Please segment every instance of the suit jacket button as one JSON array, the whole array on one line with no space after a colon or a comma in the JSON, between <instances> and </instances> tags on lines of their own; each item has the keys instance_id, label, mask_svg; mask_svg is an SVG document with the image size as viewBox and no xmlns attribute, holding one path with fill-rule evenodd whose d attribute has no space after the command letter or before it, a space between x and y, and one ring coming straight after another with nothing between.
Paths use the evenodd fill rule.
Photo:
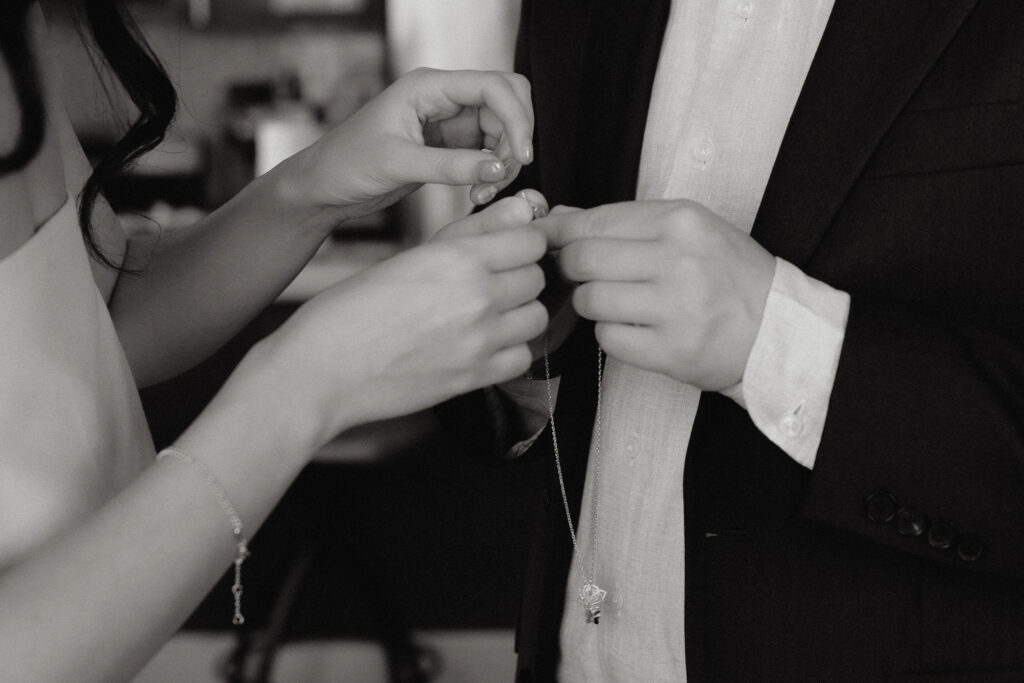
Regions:
<instances>
[{"instance_id":1,"label":"suit jacket button","mask_svg":"<svg viewBox=\"0 0 1024 683\"><path fill-rule=\"evenodd\" d=\"M865 509L867 517L870 521L882 524L888 523L895 517L898 507L896 499L890 494L884 491L877 491L868 495L865 501Z\"/></svg>"},{"instance_id":2,"label":"suit jacket button","mask_svg":"<svg viewBox=\"0 0 1024 683\"><path fill-rule=\"evenodd\" d=\"M984 554L986 550L986 545L981 539L975 536L964 535L960 538L956 548L957 557L966 562L973 562L981 558Z\"/></svg>"},{"instance_id":3,"label":"suit jacket button","mask_svg":"<svg viewBox=\"0 0 1024 683\"><path fill-rule=\"evenodd\" d=\"M921 512L915 508L904 507L897 512L896 519L896 524L898 532L902 535L907 536L918 536L924 533L927 523L927 517Z\"/></svg>"},{"instance_id":4,"label":"suit jacket button","mask_svg":"<svg viewBox=\"0 0 1024 683\"><path fill-rule=\"evenodd\" d=\"M929 545L934 548L945 549L951 548L956 537L956 530L953 524L947 520L941 519L937 519L932 522L928 530L927 540Z\"/></svg>"}]
</instances>

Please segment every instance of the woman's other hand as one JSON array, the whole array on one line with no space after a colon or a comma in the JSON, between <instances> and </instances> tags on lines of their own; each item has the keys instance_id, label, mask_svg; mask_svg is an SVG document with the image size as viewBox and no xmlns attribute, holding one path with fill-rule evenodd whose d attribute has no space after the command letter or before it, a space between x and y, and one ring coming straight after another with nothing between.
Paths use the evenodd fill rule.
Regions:
<instances>
[{"instance_id":1,"label":"woman's other hand","mask_svg":"<svg viewBox=\"0 0 1024 683\"><path fill-rule=\"evenodd\" d=\"M300 308L282 328L254 350L263 363L249 364L263 377L260 386L272 387L292 415L297 405L318 422L313 427L322 442L348 426L420 410L474 388L501 382L523 373L532 362L527 343L542 333L549 319L537 297L544 287L544 276L537 262L546 252L545 235L530 225L534 215L531 204L514 196L449 226L443 238L421 245L333 286Z\"/></svg>"},{"instance_id":2,"label":"woman's other hand","mask_svg":"<svg viewBox=\"0 0 1024 683\"><path fill-rule=\"evenodd\" d=\"M532 359L537 360L542 356L545 350L552 353L558 349L572 331L579 318L571 304L571 300L576 284L565 279L559 270L556 262L557 252L549 251L538 263L544 273L546 285L538 299L546 308L549 318L549 324L546 329L529 343ZM468 230L499 229L494 222L475 223L460 221L446 226L434 235L433 240L449 239L464 235ZM530 205L534 218L543 218L549 214L549 205L542 193L533 189L523 189L516 194L517 198L525 200ZM559 206L553 209L554 214L559 214L579 210L571 207Z\"/></svg>"},{"instance_id":3,"label":"woman's other hand","mask_svg":"<svg viewBox=\"0 0 1024 683\"><path fill-rule=\"evenodd\" d=\"M308 202L326 209L341 209L341 220L367 215L390 205L425 183L472 186L470 195L476 204L484 204L517 176L521 165L532 162L533 114L528 80L514 73L471 71L443 71L423 68L405 74L338 127L277 168L290 174L288 181Z\"/></svg>"}]
</instances>

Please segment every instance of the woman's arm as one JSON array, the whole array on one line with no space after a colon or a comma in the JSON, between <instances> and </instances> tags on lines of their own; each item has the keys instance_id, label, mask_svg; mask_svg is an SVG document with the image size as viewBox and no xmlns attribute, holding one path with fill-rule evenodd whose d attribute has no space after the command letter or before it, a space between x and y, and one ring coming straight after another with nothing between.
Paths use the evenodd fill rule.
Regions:
<instances>
[{"instance_id":1,"label":"woman's arm","mask_svg":"<svg viewBox=\"0 0 1024 683\"><path fill-rule=\"evenodd\" d=\"M310 147L253 182L237 196L191 229L165 239L143 264L143 273L119 277L109 307L139 385L149 385L185 370L219 347L286 287L336 225L349 218L378 211L427 182L474 185L475 197L490 184L502 187L513 179L519 165L531 161L532 112L525 80L507 73L416 71L400 79L358 113ZM466 149L442 149L428 143ZM494 155L481 147L495 148Z\"/></svg>"},{"instance_id":2,"label":"woman's arm","mask_svg":"<svg viewBox=\"0 0 1024 683\"><path fill-rule=\"evenodd\" d=\"M417 247L332 287L300 308L282 327L252 349L208 407L174 445L205 464L237 510L248 536L254 533L313 451L336 432L359 423L418 410L458 393L520 374L531 361L527 344L548 322L542 305L535 300L544 283L537 261L545 251L544 235L528 225L533 211L522 199L508 199L457 224L458 238ZM201 474L175 458L160 459L105 506L0 574L0 660L5 680L110 682L129 679L180 625L234 558L236 545L227 516Z\"/></svg>"},{"instance_id":3,"label":"woman's arm","mask_svg":"<svg viewBox=\"0 0 1024 683\"><path fill-rule=\"evenodd\" d=\"M183 622L227 568L236 551L230 524L207 485L183 463L165 458L147 470L112 501L68 533L45 545L40 551L0 574L0 656L6 681L128 681ZM246 535L254 533L304 463L310 446L301 429L285 432L286 422L266 397L250 396L242 403L235 394L230 402L219 398L178 443L179 447L203 461L219 480L242 518ZM261 418L274 430L256 430L251 427Z\"/></svg>"}]
</instances>

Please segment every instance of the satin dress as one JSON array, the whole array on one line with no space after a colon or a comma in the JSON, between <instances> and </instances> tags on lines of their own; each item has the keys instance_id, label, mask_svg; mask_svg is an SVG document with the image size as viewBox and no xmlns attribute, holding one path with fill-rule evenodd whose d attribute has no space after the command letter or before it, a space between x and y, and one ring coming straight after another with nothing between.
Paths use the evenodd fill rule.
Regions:
<instances>
[{"instance_id":1,"label":"satin dress","mask_svg":"<svg viewBox=\"0 0 1024 683\"><path fill-rule=\"evenodd\" d=\"M47 220L24 245L0 261L0 569L9 566L69 529L104 504L154 460L154 448L135 383L104 300L94 281L73 201L68 199L57 213Z\"/></svg>"}]
</instances>

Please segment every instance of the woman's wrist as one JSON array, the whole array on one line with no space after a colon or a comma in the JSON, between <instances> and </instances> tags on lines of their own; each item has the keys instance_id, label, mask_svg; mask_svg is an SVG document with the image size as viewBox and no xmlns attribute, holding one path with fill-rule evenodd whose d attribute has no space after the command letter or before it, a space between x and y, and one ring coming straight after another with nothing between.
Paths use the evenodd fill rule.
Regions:
<instances>
[{"instance_id":1,"label":"woman's wrist","mask_svg":"<svg viewBox=\"0 0 1024 683\"><path fill-rule=\"evenodd\" d=\"M322 197L318 197L312 189L316 187L313 154L311 150L304 150L284 161L252 182L247 189L254 190L259 201L269 201L277 210L282 211L283 223L291 229L306 230L325 237L336 227L347 220L351 208L331 203Z\"/></svg>"},{"instance_id":2,"label":"woman's wrist","mask_svg":"<svg viewBox=\"0 0 1024 683\"><path fill-rule=\"evenodd\" d=\"M250 410L263 417L263 424L280 426L281 439L293 444L309 456L339 433L366 420L365 416L358 415L359 402L349 398L352 371L330 372L328 378L302 351L303 337L287 326L259 342L249 351L232 376L232 380L237 380L237 392L243 396L242 400L254 404Z\"/></svg>"}]
</instances>

